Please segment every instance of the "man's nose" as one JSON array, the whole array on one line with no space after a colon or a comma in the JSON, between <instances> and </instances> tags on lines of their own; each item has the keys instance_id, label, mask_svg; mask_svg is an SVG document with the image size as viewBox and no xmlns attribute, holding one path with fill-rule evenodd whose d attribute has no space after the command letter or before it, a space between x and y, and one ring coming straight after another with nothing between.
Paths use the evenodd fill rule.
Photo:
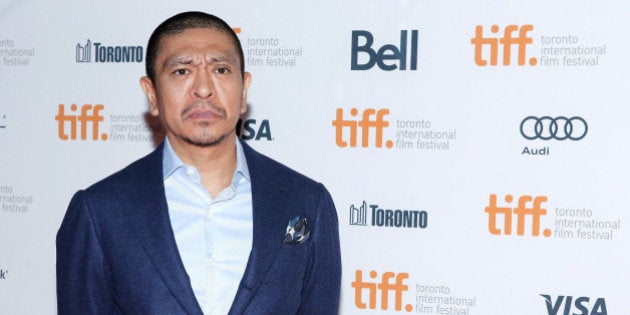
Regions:
<instances>
[{"instance_id":1,"label":"man's nose","mask_svg":"<svg viewBox=\"0 0 630 315\"><path fill-rule=\"evenodd\" d=\"M196 73L194 84L193 87L193 92L195 97L202 98L207 98L212 96L214 92L214 83L212 79L211 74L207 69L202 69Z\"/></svg>"}]
</instances>

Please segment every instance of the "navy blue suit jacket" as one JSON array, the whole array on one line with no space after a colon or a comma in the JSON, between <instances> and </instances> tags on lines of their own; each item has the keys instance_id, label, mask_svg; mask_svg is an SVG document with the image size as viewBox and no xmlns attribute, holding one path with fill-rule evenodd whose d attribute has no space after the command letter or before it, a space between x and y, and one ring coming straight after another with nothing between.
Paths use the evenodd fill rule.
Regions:
<instances>
[{"instance_id":1,"label":"navy blue suit jacket","mask_svg":"<svg viewBox=\"0 0 630 315\"><path fill-rule=\"evenodd\" d=\"M57 293L59 314L202 314L179 254L169 218L162 176L162 144L155 151L118 172L84 190L77 192L72 199L57 235ZM264 156L242 142L251 178L253 211L253 244L247 265L229 314L338 314L341 269L337 216L331 197L323 186ZM299 215L308 219L311 227L310 239L300 244L287 244L283 242L288 221Z\"/></svg>"}]
</instances>

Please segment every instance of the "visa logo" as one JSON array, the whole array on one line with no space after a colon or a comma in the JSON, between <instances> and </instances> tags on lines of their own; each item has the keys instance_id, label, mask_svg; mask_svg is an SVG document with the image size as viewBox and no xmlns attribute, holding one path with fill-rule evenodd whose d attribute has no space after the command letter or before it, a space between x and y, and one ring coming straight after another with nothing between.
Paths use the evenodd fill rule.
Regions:
<instances>
[{"instance_id":1,"label":"visa logo","mask_svg":"<svg viewBox=\"0 0 630 315\"><path fill-rule=\"evenodd\" d=\"M603 298L592 299L588 297L576 297L575 300L573 296L558 296L554 301L550 295L541 294L539 295L545 299L548 315L608 315L607 311L605 299ZM596 301L590 306L592 300ZM579 313L573 312L573 310L579 311Z\"/></svg>"}]
</instances>

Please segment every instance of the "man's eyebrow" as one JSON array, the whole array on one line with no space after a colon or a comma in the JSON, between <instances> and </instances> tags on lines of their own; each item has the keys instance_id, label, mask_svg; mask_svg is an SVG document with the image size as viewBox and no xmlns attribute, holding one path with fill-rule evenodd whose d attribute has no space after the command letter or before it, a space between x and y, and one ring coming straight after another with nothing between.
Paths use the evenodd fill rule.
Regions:
<instances>
[{"instance_id":1,"label":"man's eyebrow","mask_svg":"<svg viewBox=\"0 0 630 315\"><path fill-rule=\"evenodd\" d=\"M210 54L206 56L206 60L207 60L210 62L227 62L236 63L236 61L237 59L232 56L227 55L223 54Z\"/></svg>"},{"instance_id":2,"label":"man's eyebrow","mask_svg":"<svg viewBox=\"0 0 630 315\"><path fill-rule=\"evenodd\" d=\"M193 57L189 56L173 56L166 59L163 64L164 68L167 69L181 65L189 65L195 62ZM205 57L208 62L213 63L226 63L224 62L236 64L238 59L233 56L228 55L224 54L210 54Z\"/></svg>"},{"instance_id":3,"label":"man's eyebrow","mask_svg":"<svg viewBox=\"0 0 630 315\"><path fill-rule=\"evenodd\" d=\"M164 68L169 68L178 65L187 65L192 63L193 62L193 58L186 56L172 56L174 57L167 58L164 62Z\"/></svg>"}]
</instances>

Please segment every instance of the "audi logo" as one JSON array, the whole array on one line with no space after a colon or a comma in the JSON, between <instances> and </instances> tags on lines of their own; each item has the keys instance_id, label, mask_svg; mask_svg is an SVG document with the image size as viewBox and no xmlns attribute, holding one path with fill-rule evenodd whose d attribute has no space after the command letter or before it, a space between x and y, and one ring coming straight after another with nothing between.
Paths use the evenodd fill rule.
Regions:
<instances>
[{"instance_id":1,"label":"audi logo","mask_svg":"<svg viewBox=\"0 0 630 315\"><path fill-rule=\"evenodd\" d=\"M582 117L576 116L570 117L570 118L562 116L555 117L545 116L539 118L534 116L528 116L520 123L520 131L523 137L529 140L541 139L542 140L549 140L553 139L558 140L564 140L568 139L576 141L584 138L588 131L588 126L586 122Z\"/></svg>"}]
</instances>

